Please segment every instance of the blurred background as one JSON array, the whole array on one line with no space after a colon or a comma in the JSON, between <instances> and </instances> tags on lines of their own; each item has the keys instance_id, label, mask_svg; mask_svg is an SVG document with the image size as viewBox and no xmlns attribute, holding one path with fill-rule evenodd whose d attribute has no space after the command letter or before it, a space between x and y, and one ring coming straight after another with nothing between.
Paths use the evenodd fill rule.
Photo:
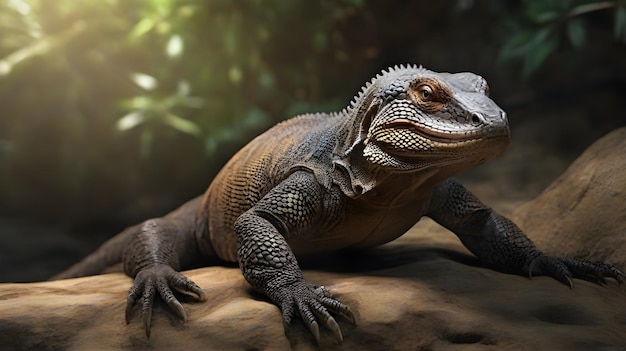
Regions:
<instances>
[{"instance_id":1,"label":"blurred background","mask_svg":"<svg viewBox=\"0 0 626 351\"><path fill-rule=\"evenodd\" d=\"M236 150L271 125L299 113L337 111L346 106L362 85L382 69L398 64L415 63L436 71L470 71L484 76L490 84L492 98L508 112L513 138L509 151L502 157L461 176L487 199L504 198L523 201L534 197L565 169L585 148L608 131L626 125L626 5L623 1L463 0L433 1L331 0L310 1L154 0L0 0L0 283L43 280L81 258L124 227L163 214L205 191L213 176Z\"/></svg>"}]
</instances>

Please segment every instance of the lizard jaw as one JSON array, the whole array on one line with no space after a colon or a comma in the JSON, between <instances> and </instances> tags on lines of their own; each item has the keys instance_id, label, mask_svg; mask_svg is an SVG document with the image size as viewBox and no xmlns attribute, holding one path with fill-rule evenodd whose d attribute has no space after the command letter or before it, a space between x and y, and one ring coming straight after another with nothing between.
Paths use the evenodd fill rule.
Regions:
<instances>
[{"instance_id":1,"label":"lizard jaw","mask_svg":"<svg viewBox=\"0 0 626 351\"><path fill-rule=\"evenodd\" d=\"M484 128L480 133L476 131L472 132L471 131L457 132L449 130L438 130L426 125L415 122L409 119L401 118L392 121L378 128L372 133L375 139L380 140L386 133L394 133L399 130L410 130L417 135L435 142L446 144L450 144L470 141L478 139L496 137L509 137L509 133L508 129L496 128Z\"/></svg>"},{"instance_id":2,"label":"lizard jaw","mask_svg":"<svg viewBox=\"0 0 626 351\"><path fill-rule=\"evenodd\" d=\"M413 171L435 166L441 167L454 164L461 165L465 168L480 164L497 156L504 152L509 142L508 132L495 133L490 136L481 137L474 135L469 136L463 135L457 135L453 138L445 138L439 134L428 133L422 128L409 127L405 126L401 128L394 128L392 132L388 131L382 134L374 133L368 136L364 142L363 154L369 161L378 166L399 171Z\"/></svg>"}]
</instances>

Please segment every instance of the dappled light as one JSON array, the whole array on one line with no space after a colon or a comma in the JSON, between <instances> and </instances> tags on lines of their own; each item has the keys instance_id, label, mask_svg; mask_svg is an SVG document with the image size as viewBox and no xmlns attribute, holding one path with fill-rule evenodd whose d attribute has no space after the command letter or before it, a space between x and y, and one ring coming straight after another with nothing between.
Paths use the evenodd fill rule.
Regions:
<instances>
[{"instance_id":1,"label":"dappled light","mask_svg":"<svg viewBox=\"0 0 626 351\"><path fill-rule=\"evenodd\" d=\"M100 211L120 202L122 193L154 192L154 175L165 176L156 182L213 174L220 161L246 140L292 113L339 108L359 83L344 84L345 95L337 99L322 98L321 78L333 72L323 72L324 63L334 50L345 51L346 41L328 20L340 22L344 12L354 15L364 8L356 2L346 1L331 5L289 5L280 1L232 3L228 1L199 2L166 0L138 1L111 0L94 2L27 0L5 0L0 3L2 21L0 47L0 99L3 109L0 125L0 170L4 175L2 204L11 208L28 207L46 217L105 214ZM294 27L279 20L317 12L287 34L285 28ZM328 31L334 31L334 44L327 41ZM178 174L163 175L165 169L175 169ZM99 198L98 204L91 204L91 197ZM49 196L42 198L39 193L45 190ZM207 163L207 158L215 159L216 164ZM224 148L224 156L215 157ZM46 177L35 175L43 171Z\"/></svg>"}]
</instances>

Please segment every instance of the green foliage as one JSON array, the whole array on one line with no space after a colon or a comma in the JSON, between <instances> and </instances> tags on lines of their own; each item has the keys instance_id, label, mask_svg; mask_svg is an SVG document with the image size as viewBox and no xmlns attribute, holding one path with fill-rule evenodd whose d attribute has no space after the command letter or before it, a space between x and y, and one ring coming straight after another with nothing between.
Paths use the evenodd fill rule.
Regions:
<instances>
[{"instance_id":1,"label":"green foliage","mask_svg":"<svg viewBox=\"0 0 626 351\"><path fill-rule=\"evenodd\" d=\"M48 1L42 0L2 0L0 5L8 27L0 45L0 74L13 81L27 80L37 65L46 74L62 77L65 90L76 91L72 101L75 127L80 128L95 118L124 132L137 127L152 135L162 135L168 128L200 138L221 139L226 135L236 138L248 128L257 128L276 122L267 115L282 116L295 91L310 97L319 96L319 86L305 86L322 64L309 53L329 50L327 19L335 11L363 6L361 1L335 2L333 7L322 5L304 5L293 2L273 1L232 2L221 0L202 2L187 0L112 0L96 2L81 2L69 0ZM107 100L84 95L84 86L96 89L90 93L102 94L101 88L92 80L99 72L107 75L107 82L116 81L117 91L107 91ZM94 105L100 116L82 114L79 106ZM300 51L292 54L292 62L285 62L283 44ZM253 118L246 117L249 109L264 111ZM289 25L297 16L301 22L295 30ZM144 142L154 139L142 136L142 150L150 149ZM127 113L119 115L114 106L118 106ZM314 12L327 16L303 16ZM225 128L233 128L231 133L219 132ZM199 97L188 96L192 88ZM29 121L21 119L13 122L25 124ZM25 70L15 71L22 64ZM291 28L296 33L286 33ZM200 107L204 110L190 112Z\"/></svg>"},{"instance_id":2,"label":"green foliage","mask_svg":"<svg viewBox=\"0 0 626 351\"><path fill-rule=\"evenodd\" d=\"M509 34L501 48L499 56L499 61L507 61L517 59L522 59L522 75L529 76L535 72L545 61L548 57L558 49L564 36L574 48L579 50L583 48L586 42L589 30L586 18L589 14L601 11L615 11L614 27L616 40L626 43L626 3L618 1L583 0L552 1L536 0L524 0L520 11L523 15L514 14L505 20L504 24Z\"/></svg>"},{"instance_id":3,"label":"green foliage","mask_svg":"<svg viewBox=\"0 0 626 351\"><path fill-rule=\"evenodd\" d=\"M364 11L363 2L354 0L309 2L269 0L264 1L126 0L79 1L69 0L0 0L0 102L3 112L0 118L0 202L16 207L54 200L37 197L38 190L59 191L50 195L63 197L79 206L85 189L94 189L92 182L106 182L135 193L151 184L138 174L163 173L163 169L175 169L170 178L214 171L220 163L207 165L206 158L217 159L220 153L231 153L224 145L241 143L272 124L290 116L289 111L336 110L350 95L331 100L323 99L323 78L337 72L327 62L334 62L354 70L359 66L335 59L339 52L345 60L348 43L336 26L346 14ZM342 82L333 86L350 94L356 86ZM105 203L112 192L102 189L97 194ZM48 177L31 176L38 173L41 168L46 170Z\"/></svg>"},{"instance_id":4,"label":"green foliage","mask_svg":"<svg viewBox=\"0 0 626 351\"><path fill-rule=\"evenodd\" d=\"M170 127L180 132L195 136L202 136L201 128L195 122L176 115L175 111L182 108L202 108L204 105L204 99L197 97L189 96L190 92L190 87L188 81L180 81L176 92L165 97L153 96L146 94L139 95L129 99L122 100L120 106L129 112L118 120L116 124L118 130L125 131L139 126L144 125L141 138L141 154L147 157L150 153L152 139L152 135L157 131L159 126L163 126ZM158 80L151 76L140 73L133 73L130 78L140 87L147 92L155 90L158 85Z\"/></svg>"}]
</instances>

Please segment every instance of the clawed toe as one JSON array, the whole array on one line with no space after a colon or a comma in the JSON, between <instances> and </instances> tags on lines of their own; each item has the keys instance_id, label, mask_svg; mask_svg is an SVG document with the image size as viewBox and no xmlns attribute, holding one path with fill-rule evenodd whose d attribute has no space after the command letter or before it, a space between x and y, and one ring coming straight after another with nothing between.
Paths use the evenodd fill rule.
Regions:
<instances>
[{"instance_id":1,"label":"clawed toe","mask_svg":"<svg viewBox=\"0 0 626 351\"><path fill-rule=\"evenodd\" d=\"M578 278L594 282L601 285L607 285L607 278L612 278L616 280L618 284L622 284L626 276L614 266L601 262L592 262L569 258L555 257L542 255L534 259L529 266L529 274L532 278L533 273L540 273L552 276L552 277L573 288L573 283L572 278Z\"/></svg>"},{"instance_id":2,"label":"clawed toe","mask_svg":"<svg viewBox=\"0 0 626 351\"><path fill-rule=\"evenodd\" d=\"M151 331L152 310L151 306L149 309L142 311L142 320L146 336L148 338L150 337Z\"/></svg>"},{"instance_id":3,"label":"clawed toe","mask_svg":"<svg viewBox=\"0 0 626 351\"><path fill-rule=\"evenodd\" d=\"M343 335L339 325L331 313L335 313L344 317L353 323L355 320L354 314L347 306L331 297L330 292L322 286L318 286L310 285L305 282L300 282L291 286L283 287L277 295L283 314L283 319L286 326L290 323L293 315L297 313L318 344L320 340L320 325L331 332L334 338L339 345L343 342Z\"/></svg>"},{"instance_id":4,"label":"clawed toe","mask_svg":"<svg viewBox=\"0 0 626 351\"><path fill-rule=\"evenodd\" d=\"M342 344L343 340L343 336L340 328L336 321L333 317L330 317L326 322L328 329L332 332L335 339L339 344Z\"/></svg>"},{"instance_id":5,"label":"clawed toe","mask_svg":"<svg viewBox=\"0 0 626 351\"><path fill-rule=\"evenodd\" d=\"M129 324L133 316L134 311L134 307L141 299L141 316L146 335L149 339L151 332L151 324L154 299L157 294L166 304L177 317L184 321L187 319L185 311L182 305L175 297L172 289L193 297L201 301L205 301L207 297L203 290L196 284L168 266L156 266L142 270L135 278L134 283L129 292L125 313L125 318L126 324Z\"/></svg>"}]
</instances>

